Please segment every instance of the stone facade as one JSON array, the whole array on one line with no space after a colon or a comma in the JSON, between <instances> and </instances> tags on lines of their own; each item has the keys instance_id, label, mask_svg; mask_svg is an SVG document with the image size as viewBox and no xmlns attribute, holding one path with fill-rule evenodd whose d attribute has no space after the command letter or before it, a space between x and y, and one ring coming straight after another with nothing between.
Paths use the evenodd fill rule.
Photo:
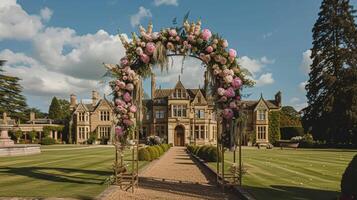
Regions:
<instances>
[{"instance_id":1,"label":"stone facade","mask_svg":"<svg viewBox=\"0 0 357 200\"><path fill-rule=\"evenodd\" d=\"M92 103L82 103L84 102L77 103L77 97L73 93L70 97L70 107L72 114L72 118L71 122L72 126L72 130L74 133L74 140L77 144L86 143L89 138L91 133L95 133L97 135L97 139L100 140L103 138L109 139L112 131L114 127L114 123L113 119L114 113L113 104L105 98L100 98L98 91L92 91Z\"/></svg>"},{"instance_id":2,"label":"stone facade","mask_svg":"<svg viewBox=\"0 0 357 200\"><path fill-rule=\"evenodd\" d=\"M186 89L180 80L180 78L173 89L157 89L155 84L156 82L155 75L152 75L151 82L152 87L151 92L152 99L144 100L143 103L142 138L151 135L157 135L164 139L167 143L171 143L175 146L182 146L186 144L195 144L199 145L206 144L215 144L217 136L217 123L215 119L214 107L210 97L206 93L205 89Z\"/></svg>"}]
</instances>

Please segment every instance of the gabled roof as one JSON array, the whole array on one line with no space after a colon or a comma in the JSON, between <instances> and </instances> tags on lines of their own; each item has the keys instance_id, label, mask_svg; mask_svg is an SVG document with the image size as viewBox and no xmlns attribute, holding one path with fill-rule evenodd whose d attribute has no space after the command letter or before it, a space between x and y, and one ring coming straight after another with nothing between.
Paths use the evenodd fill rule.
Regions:
<instances>
[{"instance_id":1,"label":"gabled roof","mask_svg":"<svg viewBox=\"0 0 357 200\"><path fill-rule=\"evenodd\" d=\"M86 104L85 104L81 102L78 104L75 110L76 113L81 106L86 112L92 112L94 111L101 105L105 102L109 104L111 108L114 108L113 104L108 100L104 97L104 98L99 100L96 104L97 105L90 104L92 103Z\"/></svg>"}]
</instances>

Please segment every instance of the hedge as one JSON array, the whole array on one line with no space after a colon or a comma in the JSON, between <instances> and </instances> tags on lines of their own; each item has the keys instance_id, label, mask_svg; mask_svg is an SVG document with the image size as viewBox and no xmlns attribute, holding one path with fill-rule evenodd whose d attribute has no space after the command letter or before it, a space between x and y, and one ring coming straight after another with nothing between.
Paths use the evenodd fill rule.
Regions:
<instances>
[{"instance_id":1,"label":"hedge","mask_svg":"<svg viewBox=\"0 0 357 200\"><path fill-rule=\"evenodd\" d=\"M197 146L192 145L188 145L187 148L188 151L204 160L208 162L215 162L219 159L220 161L220 157L218 156L217 147L211 145Z\"/></svg>"},{"instance_id":2,"label":"hedge","mask_svg":"<svg viewBox=\"0 0 357 200\"><path fill-rule=\"evenodd\" d=\"M273 144L274 144L279 140L281 139L280 124L280 112L278 111L273 111L269 113L269 142Z\"/></svg>"},{"instance_id":3,"label":"hedge","mask_svg":"<svg viewBox=\"0 0 357 200\"><path fill-rule=\"evenodd\" d=\"M160 144L162 145L157 145L149 146L142 148L139 149L138 155L138 159L141 161L151 161L158 158L166 152L170 147L168 144Z\"/></svg>"},{"instance_id":4,"label":"hedge","mask_svg":"<svg viewBox=\"0 0 357 200\"><path fill-rule=\"evenodd\" d=\"M162 154L163 155L164 152L162 148L160 147L162 146L156 145L152 146L155 148L156 148L157 151L159 156L158 156L159 158Z\"/></svg>"},{"instance_id":5,"label":"hedge","mask_svg":"<svg viewBox=\"0 0 357 200\"><path fill-rule=\"evenodd\" d=\"M56 143L56 140L52 138L46 137L44 139L43 137L40 143L42 145L52 145Z\"/></svg>"},{"instance_id":6,"label":"hedge","mask_svg":"<svg viewBox=\"0 0 357 200\"><path fill-rule=\"evenodd\" d=\"M138 153L138 157L139 161L151 161L152 159L150 153L147 148L140 148Z\"/></svg>"},{"instance_id":7,"label":"hedge","mask_svg":"<svg viewBox=\"0 0 357 200\"><path fill-rule=\"evenodd\" d=\"M281 139L284 140L289 140L293 137L298 136L302 136L304 135L304 131L303 127L281 127L280 129L281 135Z\"/></svg>"}]
</instances>

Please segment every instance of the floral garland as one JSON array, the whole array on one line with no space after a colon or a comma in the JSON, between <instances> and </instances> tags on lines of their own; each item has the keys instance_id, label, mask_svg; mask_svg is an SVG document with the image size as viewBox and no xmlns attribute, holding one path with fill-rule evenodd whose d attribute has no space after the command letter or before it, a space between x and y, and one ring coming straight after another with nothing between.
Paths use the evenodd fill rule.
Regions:
<instances>
[{"instance_id":1,"label":"floral garland","mask_svg":"<svg viewBox=\"0 0 357 200\"><path fill-rule=\"evenodd\" d=\"M162 70L168 67L168 55L177 55L192 56L200 59L207 67L215 102L216 109L221 110L220 114L226 120L230 120L238 117L241 96L240 92L243 86L250 86L254 83L245 77L238 65L237 58L237 53L235 49L228 49L228 41L213 33L208 29L201 30L201 22L191 23L185 21L182 27L177 27L164 29L159 32L153 32L153 26L150 22L147 29L140 26L140 37L133 33L132 40L128 41L123 35L119 36L126 50L126 56L120 60L120 64L113 67L108 67L116 77L117 80L111 82L111 86L114 92L114 99L118 121L115 131L117 141L126 142L128 136L133 133L135 125L134 115L137 111L137 108L133 102L134 88L139 82L139 76L147 77L151 72L152 66L156 64L160 65Z\"/></svg>"}]
</instances>

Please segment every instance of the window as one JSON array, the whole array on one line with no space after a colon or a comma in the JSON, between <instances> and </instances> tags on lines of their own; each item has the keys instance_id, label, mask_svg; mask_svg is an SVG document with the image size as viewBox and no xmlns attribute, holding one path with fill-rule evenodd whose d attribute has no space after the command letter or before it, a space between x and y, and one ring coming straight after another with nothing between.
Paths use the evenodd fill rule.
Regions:
<instances>
[{"instance_id":1,"label":"window","mask_svg":"<svg viewBox=\"0 0 357 200\"><path fill-rule=\"evenodd\" d=\"M186 105L173 105L172 108L173 116L176 117L186 117Z\"/></svg>"},{"instance_id":2,"label":"window","mask_svg":"<svg viewBox=\"0 0 357 200\"><path fill-rule=\"evenodd\" d=\"M176 89L174 93L173 91L172 97L173 95L173 98L185 98L186 96L185 90L183 89Z\"/></svg>"},{"instance_id":3,"label":"window","mask_svg":"<svg viewBox=\"0 0 357 200\"><path fill-rule=\"evenodd\" d=\"M165 132L165 126L161 125L159 125L155 127L155 131L156 135L162 138L164 138L166 130Z\"/></svg>"},{"instance_id":4,"label":"window","mask_svg":"<svg viewBox=\"0 0 357 200\"><path fill-rule=\"evenodd\" d=\"M165 111L161 110L156 110L155 114L155 118L158 119L163 119L165 114Z\"/></svg>"},{"instance_id":5,"label":"window","mask_svg":"<svg viewBox=\"0 0 357 200\"><path fill-rule=\"evenodd\" d=\"M194 130L195 134L195 138L198 139L199 137L199 126L196 125Z\"/></svg>"},{"instance_id":6,"label":"window","mask_svg":"<svg viewBox=\"0 0 357 200\"><path fill-rule=\"evenodd\" d=\"M264 110L258 110L258 120L266 120L266 111Z\"/></svg>"},{"instance_id":7,"label":"window","mask_svg":"<svg viewBox=\"0 0 357 200\"><path fill-rule=\"evenodd\" d=\"M78 127L78 132L79 130L78 134L78 138L81 139L87 139L88 137L89 128L87 127Z\"/></svg>"},{"instance_id":8,"label":"window","mask_svg":"<svg viewBox=\"0 0 357 200\"><path fill-rule=\"evenodd\" d=\"M205 111L202 109L198 110L195 110L195 113L196 117L201 119L205 118Z\"/></svg>"},{"instance_id":9,"label":"window","mask_svg":"<svg viewBox=\"0 0 357 200\"><path fill-rule=\"evenodd\" d=\"M266 126L259 126L257 127L258 131L258 139L262 139L265 140L266 138Z\"/></svg>"},{"instance_id":10,"label":"window","mask_svg":"<svg viewBox=\"0 0 357 200\"><path fill-rule=\"evenodd\" d=\"M200 133L201 139L205 139L205 125L201 125L200 128Z\"/></svg>"},{"instance_id":11,"label":"window","mask_svg":"<svg viewBox=\"0 0 357 200\"><path fill-rule=\"evenodd\" d=\"M88 117L87 118L84 112L80 112L79 114L78 112L78 121L83 122L83 121L87 121Z\"/></svg>"},{"instance_id":12,"label":"window","mask_svg":"<svg viewBox=\"0 0 357 200\"><path fill-rule=\"evenodd\" d=\"M216 134L217 134L216 126L213 126L213 140L216 140L217 138Z\"/></svg>"},{"instance_id":13,"label":"window","mask_svg":"<svg viewBox=\"0 0 357 200\"><path fill-rule=\"evenodd\" d=\"M99 127L99 138L108 137L109 139L110 135L111 127L107 126L102 126L104 127Z\"/></svg>"},{"instance_id":14,"label":"window","mask_svg":"<svg viewBox=\"0 0 357 200\"><path fill-rule=\"evenodd\" d=\"M100 120L103 121L110 121L110 112L108 111L100 111Z\"/></svg>"},{"instance_id":15,"label":"window","mask_svg":"<svg viewBox=\"0 0 357 200\"><path fill-rule=\"evenodd\" d=\"M147 113L146 114L146 120L150 120L150 117L151 113L149 112Z\"/></svg>"}]
</instances>

